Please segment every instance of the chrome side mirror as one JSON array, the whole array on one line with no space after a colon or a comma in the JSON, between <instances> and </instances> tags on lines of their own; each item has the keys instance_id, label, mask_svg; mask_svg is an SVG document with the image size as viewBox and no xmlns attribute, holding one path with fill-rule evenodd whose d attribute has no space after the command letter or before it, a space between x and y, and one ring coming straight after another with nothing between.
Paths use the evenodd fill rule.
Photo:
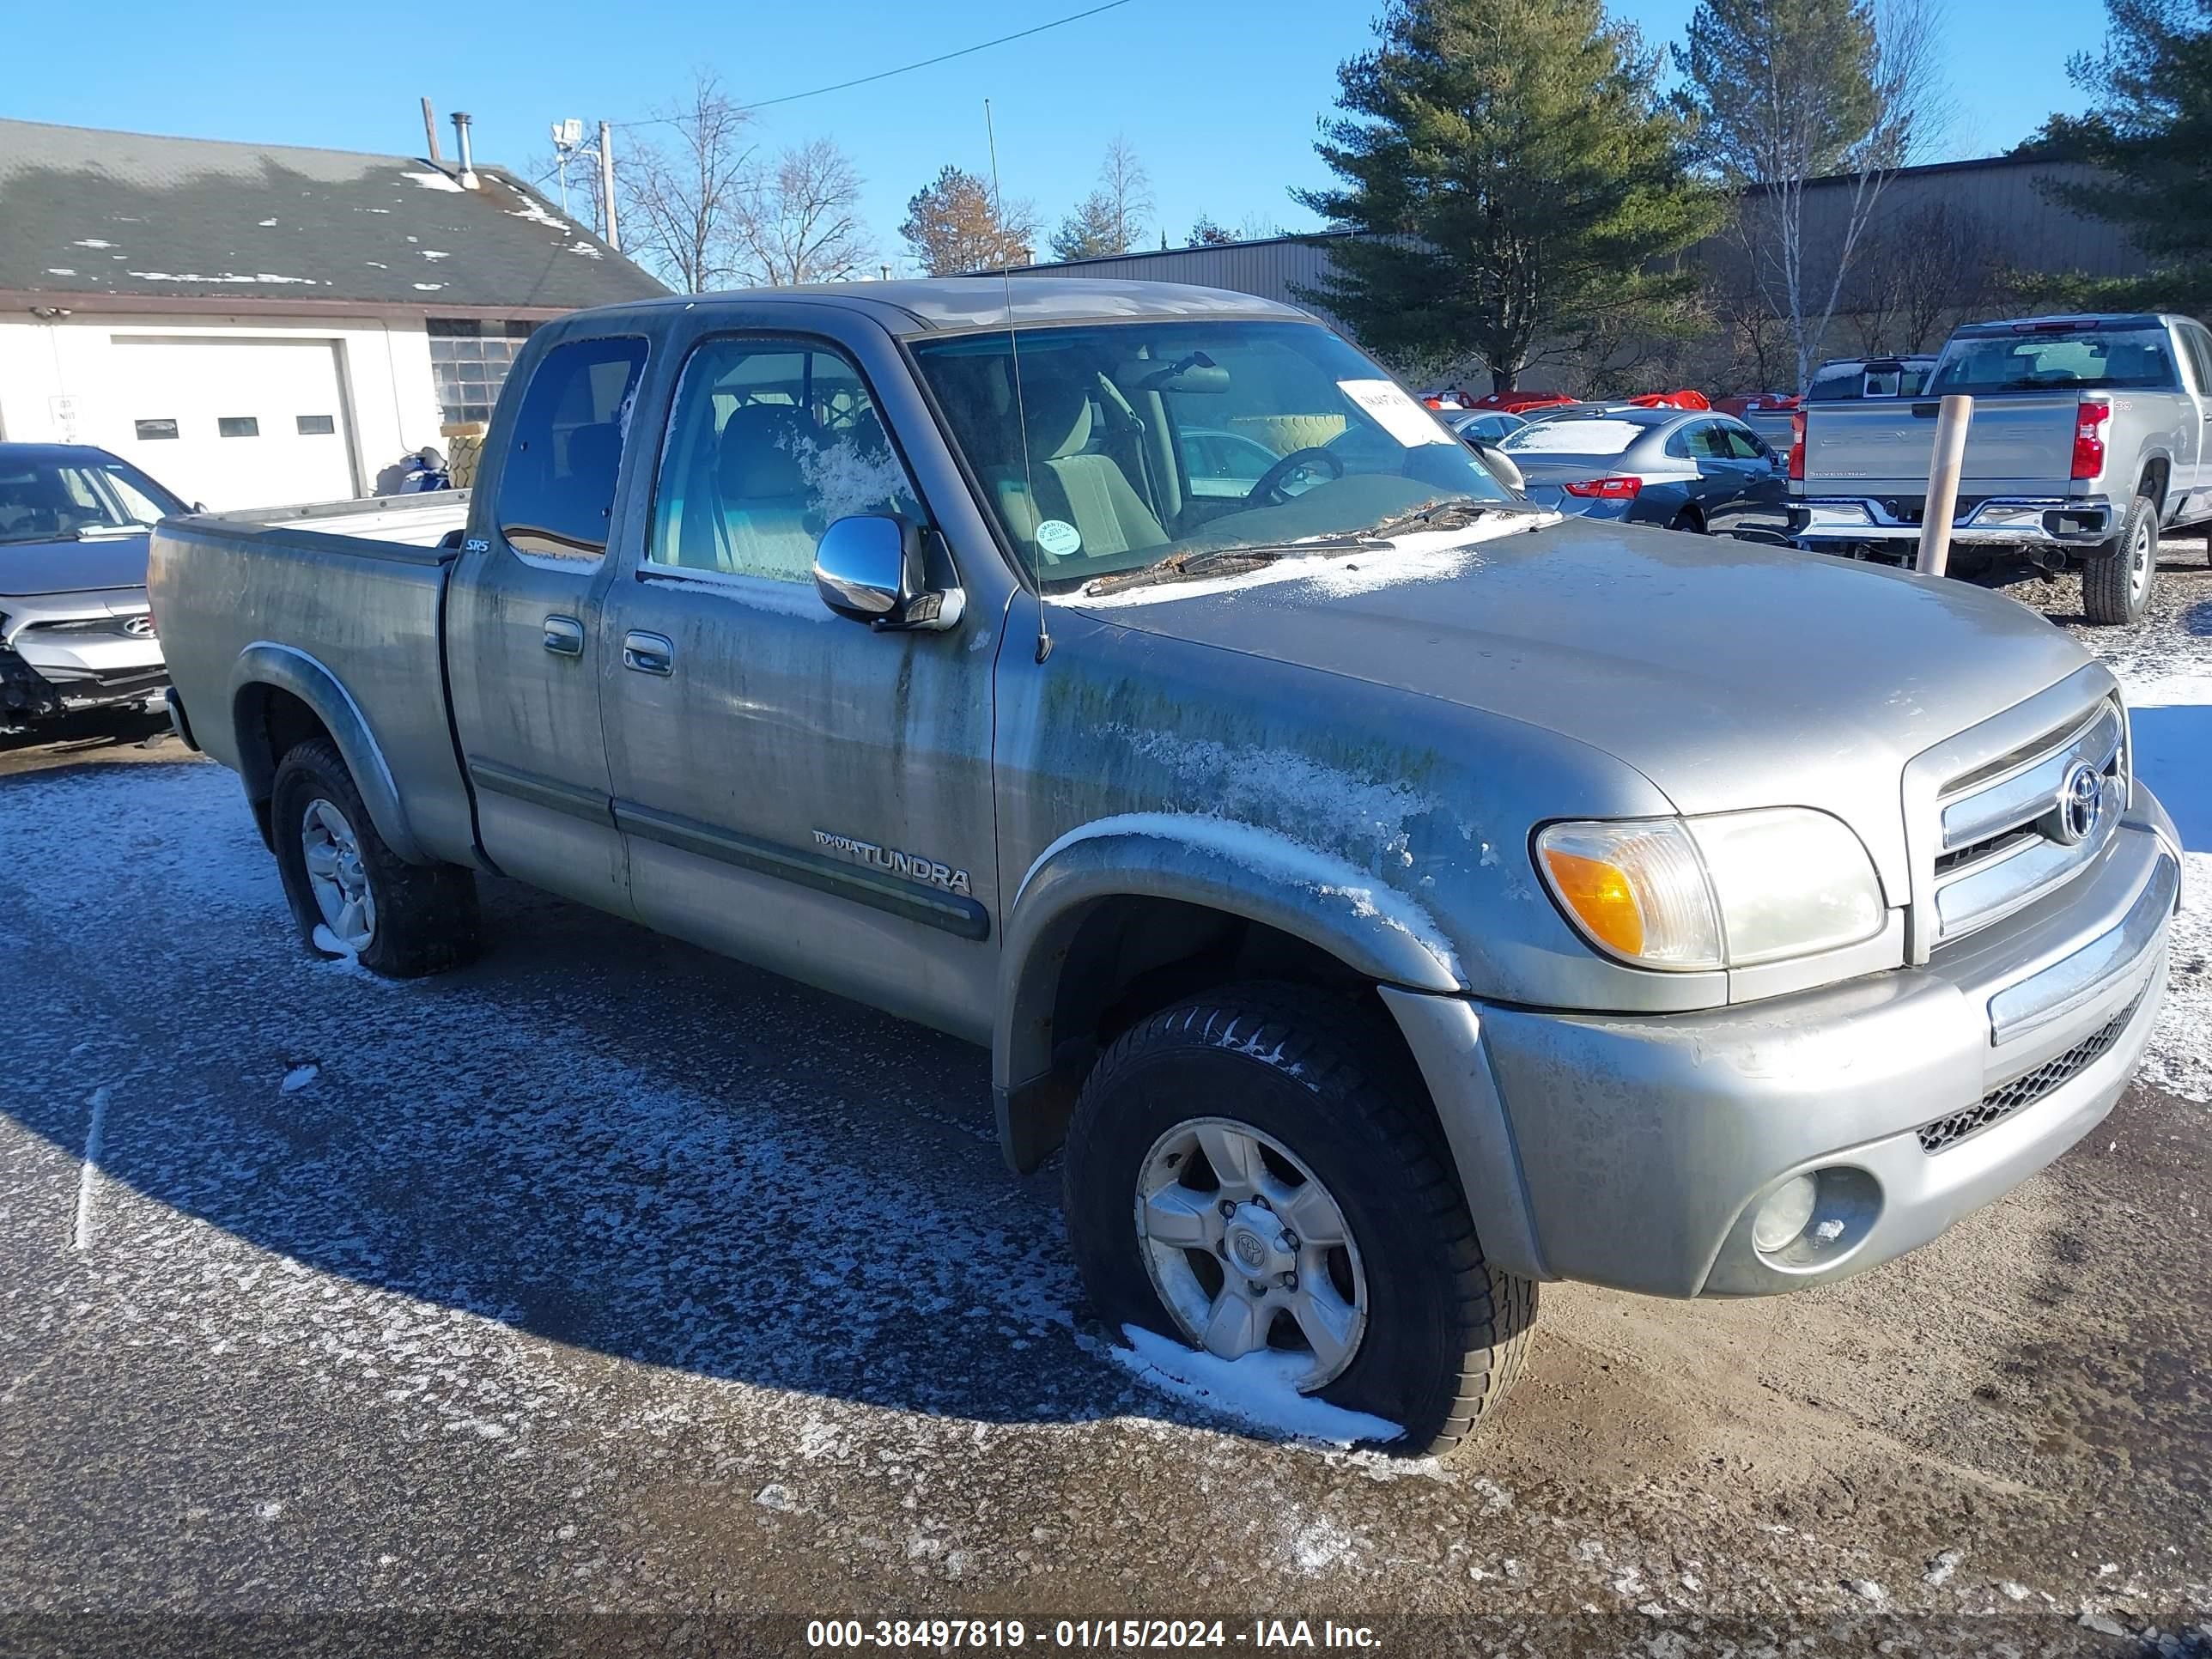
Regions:
<instances>
[{"instance_id":1,"label":"chrome side mirror","mask_svg":"<svg viewBox=\"0 0 2212 1659\"><path fill-rule=\"evenodd\" d=\"M1499 481L1518 494L1525 493L1525 481L1515 461L1498 446L1484 441L1474 441L1472 446L1478 457Z\"/></svg>"},{"instance_id":2,"label":"chrome side mirror","mask_svg":"<svg viewBox=\"0 0 2212 1659\"><path fill-rule=\"evenodd\" d=\"M964 593L957 586L941 591L927 590L921 527L897 514L850 515L830 523L817 543L812 570L818 595L832 612L879 630L944 630L956 625L964 609Z\"/></svg>"}]
</instances>

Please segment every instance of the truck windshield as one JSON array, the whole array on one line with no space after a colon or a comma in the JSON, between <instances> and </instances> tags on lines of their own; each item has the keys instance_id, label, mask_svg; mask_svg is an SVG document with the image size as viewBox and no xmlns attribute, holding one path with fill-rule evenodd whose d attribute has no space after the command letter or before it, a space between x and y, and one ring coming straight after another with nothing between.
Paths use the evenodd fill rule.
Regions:
<instances>
[{"instance_id":1,"label":"truck windshield","mask_svg":"<svg viewBox=\"0 0 2212 1659\"><path fill-rule=\"evenodd\" d=\"M149 527L163 516L186 511L184 504L143 474L121 462L88 463L32 456L0 461L0 544L80 539L132 532Z\"/></svg>"},{"instance_id":2,"label":"truck windshield","mask_svg":"<svg viewBox=\"0 0 2212 1659\"><path fill-rule=\"evenodd\" d=\"M1366 532L1447 501L1505 507L1519 501L1466 446L1368 358L1323 326L1293 322L1150 320L972 335L916 343L914 356L1000 527L1045 590L1060 590L1189 552L1290 546Z\"/></svg>"},{"instance_id":3,"label":"truck windshield","mask_svg":"<svg viewBox=\"0 0 2212 1659\"><path fill-rule=\"evenodd\" d=\"M2177 386L2175 364L2164 329L2156 326L2129 329L2042 330L1967 337L1953 343L1926 388L1929 395L2080 388L2156 389Z\"/></svg>"}]
</instances>

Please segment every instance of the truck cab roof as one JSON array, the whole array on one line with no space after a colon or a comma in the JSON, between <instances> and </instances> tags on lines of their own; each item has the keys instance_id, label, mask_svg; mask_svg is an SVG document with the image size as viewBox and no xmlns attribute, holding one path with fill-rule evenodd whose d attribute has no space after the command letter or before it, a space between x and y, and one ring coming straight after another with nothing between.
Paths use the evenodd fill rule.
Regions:
<instances>
[{"instance_id":1,"label":"truck cab roof","mask_svg":"<svg viewBox=\"0 0 2212 1659\"><path fill-rule=\"evenodd\" d=\"M615 312L673 307L734 309L792 304L832 304L870 315L895 336L999 328L1133 319L1242 316L1310 322L1317 320L1299 308L1234 291L1159 282L989 276L811 284L668 297L605 310Z\"/></svg>"},{"instance_id":2,"label":"truck cab roof","mask_svg":"<svg viewBox=\"0 0 2212 1659\"><path fill-rule=\"evenodd\" d=\"M1951 337L1983 337L2040 332L2121 331L2158 327L2179 319L2169 313L2078 313L1996 320L1960 325Z\"/></svg>"}]
</instances>

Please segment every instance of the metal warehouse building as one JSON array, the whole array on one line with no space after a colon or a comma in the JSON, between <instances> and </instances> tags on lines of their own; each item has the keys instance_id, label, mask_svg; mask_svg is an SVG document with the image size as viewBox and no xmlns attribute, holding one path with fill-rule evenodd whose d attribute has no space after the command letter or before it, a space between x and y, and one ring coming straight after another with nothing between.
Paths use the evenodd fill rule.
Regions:
<instances>
[{"instance_id":1,"label":"metal warehouse building","mask_svg":"<svg viewBox=\"0 0 2212 1659\"><path fill-rule=\"evenodd\" d=\"M2094 276L2136 276L2148 267L2141 253L2114 228L2051 198L2047 184L2093 182L2098 173L2085 164L2009 156L1904 168L1887 177L1860 247L1838 325L1869 303L1892 244L1883 237L1927 222L1931 210L1940 210L1956 234L1969 236L1978 245L1983 265L2018 272L2078 272ZM1326 278L1329 246L1341 232L1210 246L1152 251L1018 269L1012 273L1094 276L1179 282L1231 289L1317 309L1297 295ZM1811 181L1805 188L1804 229L1808 269L1816 267L1820 251L1838 246L1850 216L1854 180L1838 178ZM1725 233L1695 249L1691 256L1721 274L1746 262L1741 241ZM1846 329L1833 337L1838 349L1855 344ZM1957 302L1972 307L1977 296L1960 295Z\"/></svg>"}]
</instances>

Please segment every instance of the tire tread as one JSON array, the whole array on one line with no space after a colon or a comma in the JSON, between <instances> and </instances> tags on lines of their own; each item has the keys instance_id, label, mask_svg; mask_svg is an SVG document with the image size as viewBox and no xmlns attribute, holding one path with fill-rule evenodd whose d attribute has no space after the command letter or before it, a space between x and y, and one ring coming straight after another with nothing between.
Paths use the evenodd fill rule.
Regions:
<instances>
[{"instance_id":1,"label":"tire tread","mask_svg":"<svg viewBox=\"0 0 2212 1659\"><path fill-rule=\"evenodd\" d=\"M1085 1136L1097 1118L1093 1097L1116 1073L1150 1050L1195 1033L1210 1039L1226 1019L1230 1034L1242 1036L1241 1020L1253 1023L1240 1045L1249 1056L1289 1076L1315 1095L1332 1096L1363 1117L1382 1144L1385 1160L1403 1170L1411 1191L1407 1200L1430 1218L1445 1244L1459 1355L1443 1391L1443 1410L1426 1425L1407 1425L1407 1437L1390 1449L1417 1454L1448 1454L1465 1441L1513 1384L1522 1369L1536 1310L1536 1285L1489 1264L1435 1119L1407 1109L1406 1084L1421 1087L1410 1066L1389 1066L1399 1077L1379 1074L1358 1057L1364 1053L1394 1057L1379 1009L1370 1015L1340 996L1304 985L1252 981L1208 993L1136 1022L1112 1042L1097 1061L1078 1099L1069 1137ZM1074 1172L1086 1162L1072 1143L1065 1170L1073 1209Z\"/></svg>"}]
</instances>

